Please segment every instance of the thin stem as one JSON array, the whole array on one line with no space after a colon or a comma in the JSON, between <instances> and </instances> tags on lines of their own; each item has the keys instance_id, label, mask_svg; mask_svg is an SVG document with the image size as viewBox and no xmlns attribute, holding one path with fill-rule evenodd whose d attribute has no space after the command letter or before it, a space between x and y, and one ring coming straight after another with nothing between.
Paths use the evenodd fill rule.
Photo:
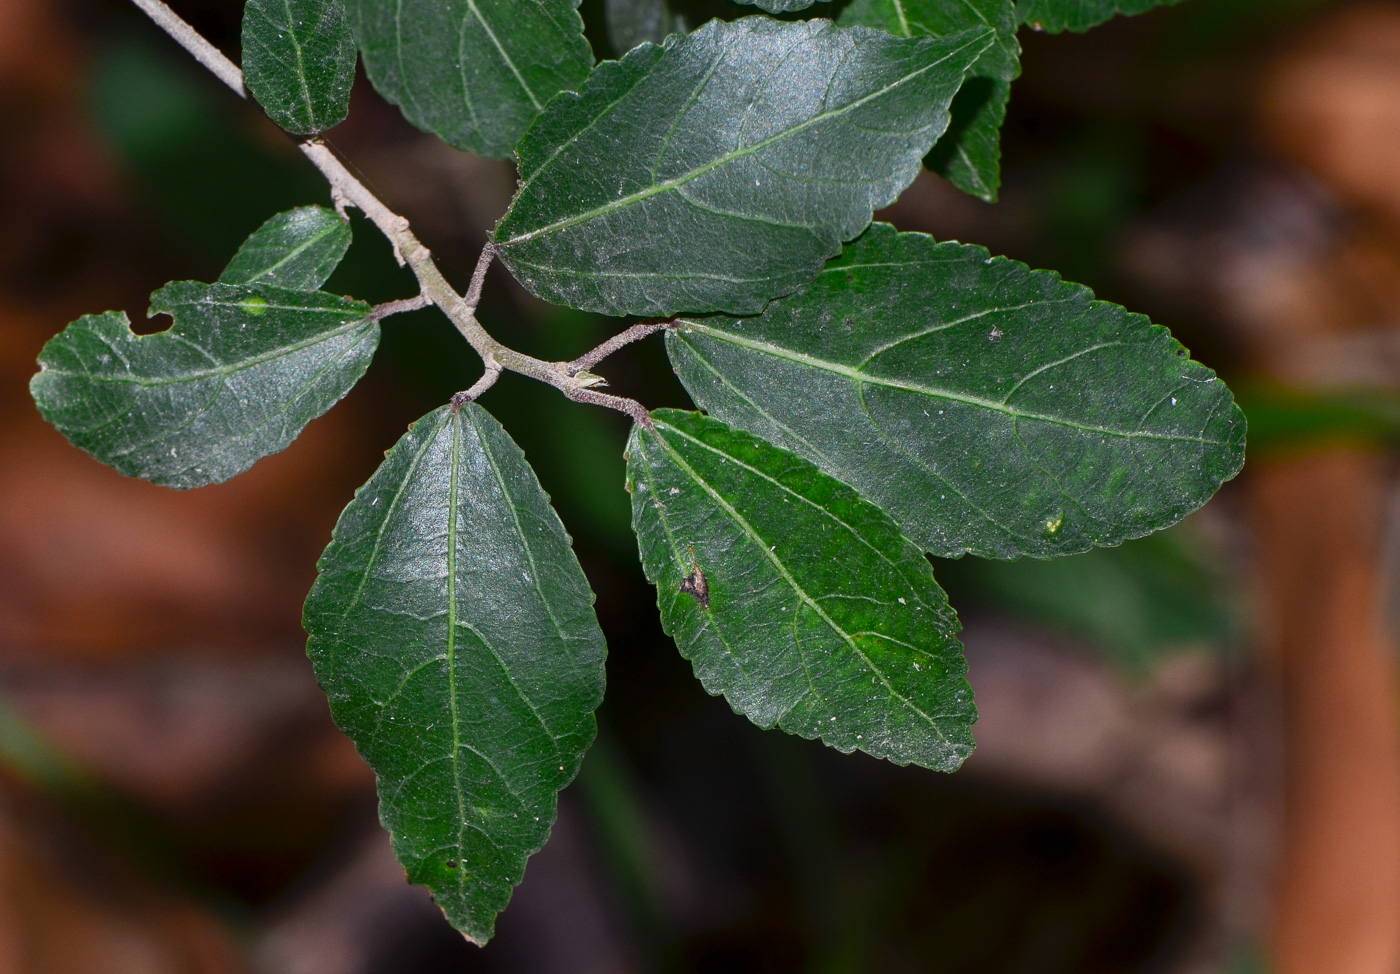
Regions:
<instances>
[{"instance_id":1,"label":"thin stem","mask_svg":"<svg viewBox=\"0 0 1400 974\"><path fill-rule=\"evenodd\" d=\"M419 310L431 306L431 301L425 296L421 294L412 298L391 301L375 306L369 316L371 320L378 321L393 315Z\"/></svg>"},{"instance_id":2,"label":"thin stem","mask_svg":"<svg viewBox=\"0 0 1400 974\"><path fill-rule=\"evenodd\" d=\"M584 355L568 363L567 368L569 375L576 375L591 368L625 346L648 337L658 331L675 328L675 321L663 321L637 324L602 343Z\"/></svg>"},{"instance_id":3,"label":"thin stem","mask_svg":"<svg viewBox=\"0 0 1400 974\"><path fill-rule=\"evenodd\" d=\"M471 387L467 390L457 393L452 397L451 404L454 411L459 411L464 404L475 401L490 388L499 378L503 371L502 366L493 361L487 361L485 365L485 371L482 377Z\"/></svg>"},{"instance_id":4,"label":"thin stem","mask_svg":"<svg viewBox=\"0 0 1400 974\"><path fill-rule=\"evenodd\" d=\"M490 266L499 251L499 245L493 241L489 241L482 250L464 301L473 310L478 307L483 289L486 276Z\"/></svg>"},{"instance_id":5,"label":"thin stem","mask_svg":"<svg viewBox=\"0 0 1400 974\"><path fill-rule=\"evenodd\" d=\"M243 99L247 94L241 70L217 48L200 34L161 0L132 0L141 10L224 83Z\"/></svg>"},{"instance_id":6,"label":"thin stem","mask_svg":"<svg viewBox=\"0 0 1400 974\"><path fill-rule=\"evenodd\" d=\"M361 210L389 240L400 263L411 268L422 290L419 299L389 303L401 306L386 314L432 304L442 310L485 363L487 370L481 381L461 395L474 397L487 389L505 368L554 386L572 400L619 410L648 427L652 425L646 408L635 401L590 390L597 378L578 379L565 362L547 362L516 351L495 340L478 322L474 314L486 273L496 254L496 245L488 242L481 255L466 298L454 290L434 262L430 251L415 237L406 218L395 213L366 188L319 138L299 142L298 148L329 182L332 198L339 210L350 204ZM152 20L241 97L247 97L241 70L160 0L133 0Z\"/></svg>"}]
</instances>

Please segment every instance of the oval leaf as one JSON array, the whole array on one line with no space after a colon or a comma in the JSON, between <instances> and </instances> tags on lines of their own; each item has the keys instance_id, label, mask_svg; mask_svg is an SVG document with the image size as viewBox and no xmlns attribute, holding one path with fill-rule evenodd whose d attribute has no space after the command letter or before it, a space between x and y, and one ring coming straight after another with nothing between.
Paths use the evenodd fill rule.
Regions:
<instances>
[{"instance_id":1,"label":"oval leaf","mask_svg":"<svg viewBox=\"0 0 1400 974\"><path fill-rule=\"evenodd\" d=\"M488 940L530 856L544 845L555 817L558 791L573 779L596 731L593 713L603 697L605 645L592 608L592 595L565 532L519 448L487 412L472 404L457 412L445 406L414 424L341 516L305 608L308 651L337 721L379 777L380 817L411 882L427 885L452 924L478 944Z\"/></svg>"},{"instance_id":2,"label":"oval leaf","mask_svg":"<svg viewBox=\"0 0 1400 974\"><path fill-rule=\"evenodd\" d=\"M577 9L580 0L398 0L349 0L350 15L370 80L384 97L401 107L406 118L419 128L436 134L454 147L488 157L509 158L516 144L555 93L578 88L588 76L594 62Z\"/></svg>"},{"instance_id":3,"label":"oval leaf","mask_svg":"<svg viewBox=\"0 0 1400 974\"><path fill-rule=\"evenodd\" d=\"M307 206L277 214L268 220L246 240L219 278L219 283L236 285L270 284L292 289L313 290L322 286L339 264L350 246L352 234L349 222L333 210L318 206Z\"/></svg>"},{"instance_id":4,"label":"oval leaf","mask_svg":"<svg viewBox=\"0 0 1400 974\"><path fill-rule=\"evenodd\" d=\"M119 311L82 317L46 344L39 358L41 370L31 381L31 392L42 414L73 443L124 474L183 489L224 481L251 467L258 459L286 448L304 427L341 399L366 371L380 338L366 303L327 294L260 285L238 286L175 281L153 294L150 315L171 314L175 323L165 332L140 337L130 330L127 316Z\"/></svg>"},{"instance_id":5,"label":"oval leaf","mask_svg":"<svg viewBox=\"0 0 1400 974\"><path fill-rule=\"evenodd\" d=\"M546 300L603 313L669 314L681 310L757 311L771 297L789 292L819 273L821 264L868 224L874 209L888 204L915 178L923 155L947 126L949 105L968 67L993 39L986 28L943 39L900 39L878 30L837 28L828 21L782 22L752 16L732 23L713 21L691 35L672 35L662 47L646 45L598 68L580 95L561 94L519 146L522 186L496 233L504 261L527 288Z\"/></svg>"},{"instance_id":6,"label":"oval leaf","mask_svg":"<svg viewBox=\"0 0 1400 974\"><path fill-rule=\"evenodd\" d=\"M322 132L340 123L347 116L355 66L355 47L342 0L247 0L242 29L242 64L247 87L272 120L288 131L304 135Z\"/></svg>"},{"instance_id":7,"label":"oval leaf","mask_svg":"<svg viewBox=\"0 0 1400 974\"><path fill-rule=\"evenodd\" d=\"M927 561L884 513L800 457L700 414L665 410L654 413L655 433L635 426L627 451L634 524L647 577L657 585L663 624L708 691L724 695L735 709L761 726L821 740L846 754L857 749L895 762L951 771L973 750L970 728L976 716L960 646L954 637L959 625Z\"/></svg>"},{"instance_id":8,"label":"oval leaf","mask_svg":"<svg viewBox=\"0 0 1400 974\"><path fill-rule=\"evenodd\" d=\"M714 415L805 455L890 513L914 542L940 556L1049 557L1117 543L1168 526L1200 506L1241 469L1246 424L1228 389L1160 326L1093 297L1090 290L976 248L875 225L812 285L753 318L710 317L687 320L667 338L672 359L693 400Z\"/></svg>"},{"instance_id":9,"label":"oval leaf","mask_svg":"<svg viewBox=\"0 0 1400 974\"><path fill-rule=\"evenodd\" d=\"M1064 31L1082 32L1103 23L1117 15L1138 15L1159 6L1175 5L1183 0L1017 0L1017 12L1020 22L1029 25L1035 30L1056 33Z\"/></svg>"}]
</instances>

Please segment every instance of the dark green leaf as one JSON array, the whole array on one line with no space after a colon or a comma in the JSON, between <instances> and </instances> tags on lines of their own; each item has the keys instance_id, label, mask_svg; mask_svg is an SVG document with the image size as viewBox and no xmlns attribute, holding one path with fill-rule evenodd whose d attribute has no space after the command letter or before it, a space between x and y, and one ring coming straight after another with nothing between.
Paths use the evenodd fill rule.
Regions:
<instances>
[{"instance_id":1,"label":"dark green leaf","mask_svg":"<svg viewBox=\"0 0 1400 974\"><path fill-rule=\"evenodd\" d=\"M247 0L242 28L243 68L246 85L273 121L289 131L300 134L320 133L340 123L347 116L355 66L355 48L342 0Z\"/></svg>"},{"instance_id":2,"label":"dark green leaf","mask_svg":"<svg viewBox=\"0 0 1400 974\"><path fill-rule=\"evenodd\" d=\"M261 284L241 286L176 281L153 294L149 315L170 314L175 322L168 331L140 337L131 332L126 315L118 311L82 317L45 345L30 389L41 412L75 445L127 475L182 489L224 481L251 467L258 459L286 448L304 427L345 395L366 370L379 340L379 326L368 318L369 305L346 298Z\"/></svg>"},{"instance_id":3,"label":"dark green leaf","mask_svg":"<svg viewBox=\"0 0 1400 974\"><path fill-rule=\"evenodd\" d=\"M969 78L953 101L949 131L934 147L925 161L926 166L965 192L989 203L997 201L1000 184L1000 133L1010 96L1010 82L984 77Z\"/></svg>"},{"instance_id":4,"label":"dark green leaf","mask_svg":"<svg viewBox=\"0 0 1400 974\"><path fill-rule=\"evenodd\" d=\"M352 234L349 222L343 219L333 210L318 206L307 206L277 214L268 220L246 240L219 278L219 283L235 285L271 284L292 289L313 290L322 286L339 264L350 246Z\"/></svg>"},{"instance_id":5,"label":"dark green leaf","mask_svg":"<svg viewBox=\"0 0 1400 974\"><path fill-rule=\"evenodd\" d=\"M594 60L577 10L578 0L356 0L349 0L350 14L369 77L379 92L401 108L411 123L436 134L455 147L489 157L507 158L548 101L561 90L578 88L587 79Z\"/></svg>"},{"instance_id":6,"label":"dark green leaf","mask_svg":"<svg viewBox=\"0 0 1400 974\"><path fill-rule=\"evenodd\" d=\"M751 318L689 318L667 338L673 362L695 402L716 416L805 455L885 509L927 551L948 557L970 552L987 557L1052 556L1120 542L1168 526L1198 507L1239 470L1244 458L1245 419L1213 372L1192 360L1166 329L1093 297L1091 291L971 246L945 243L877 223L808 287Z\"/></svg>"},{"instance_id":7,"label":"dark green leaf","mask_svg":"<svg viewBox=\"0 0 1400 974\"><path fill-rule=\"evenodd\" d=\"M1182 0L1015 0L1019 22L1030 25L1035 30L1056 33L1064 31L1083 32L1108 20L1117 15L1133 15L1140 14L1159 6L1174 5Z\"/></svg>"},{"instance_id":8,"label":"dark green leaf","mask_svg":"<svg viewBox=\"0 0 1400 974\"><path fill-rule=\"evenodd\" d=\"M881 29L900 37L948 37L972 28L987 27L996 31L995 42L981 55L970 74L1010 81L1019 75L1020 46L1015 37L1017 25L1013 0L853 0L838 15L837 22L844 26L863 26Z\"/></svg>"},{"instance_id":9,"label":"dark green leaf","mask_svg":"<svg viewBox=\"0 0 1400 974\"><path fill-rule=\"evenodd\" d=\"M900 36L943 36L981 24L997 30L997 42L981 56L952 105L950 126L925 161L926 165L965 192L992 203L996 200L1000 182L1000 132L1010 94L1010 82L1020 75L1020 47L1015 35L1017 23L1013 0L854 0L839 14L838 23L880 28Z\"/></svg>"},{"instance_id":10,"label":"dark green leaf","mask_svg":"<svg viewBox=\"0 0 1400 974\"><path fill-rule=\"evenodd\" d=\"M522 453L496 421L475 404L457 412L446 406L414 424L341 516L305 608L308 650L337 722L379 777L380 815L411 882L427 885L453 925L478 944L488 940L530 856L544 845L555 817L558 791L573 779L596 731L593 713L603 697L605 645L592 608L593 597L561 524Z\"/></svg>"},{"instance_id":11,"label":"dark green leaf","mask_svg":"<svg viewBox=\"0 0 1400 974\"><path fill-rule=\"evenodd\" d=\"M497 233L504 261L528 290L552 302L613 314L667 314L682 310L756 311L773 296L789 292L819 273L821 264L868 224L873 209L889 204L915 177L924 154L948 124L947 110L965 71L994 38L985 28L942 39L901 39L867 28L839 28L826 21L784 22L753 16L732 23L712 22L691 35L672 35L663 47L644 46L599 67L581 93L558 97L519 146L523 183Z\"/></svg>"},{"instance_id":12,"label":"dark green leaf","mask_svg":"<svg viewBox=\"0 0 1400 974\"><path fill-rule=\"evenodd\" d=\"M646 574L657 585L663 624L706 687L757 724L820 740L843 752L858 750L902 764L913 763L940 770L955 770L973 749L970 727L976 715L956 634L959 625L925 558L877 508L800 457L700 414L666 410L654 413L655 433L635 427L627 449L634 524Z\"/></svg>"}]
</instances>

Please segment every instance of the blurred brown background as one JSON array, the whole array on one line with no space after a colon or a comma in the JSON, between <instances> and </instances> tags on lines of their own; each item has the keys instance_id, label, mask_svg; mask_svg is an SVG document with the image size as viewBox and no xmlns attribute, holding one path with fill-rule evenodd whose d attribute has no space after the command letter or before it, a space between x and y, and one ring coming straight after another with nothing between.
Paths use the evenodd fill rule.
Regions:
<instances>
[{"instance_id":1,"label":"blurred brown background","mask_svg":"<svg viewBox=\"0 0 1400 974\"><path fill-rule=\"evenodd\" d=\"M146 295L169 279L213 279L243 237L274 212L328 195L285 137L217 84L122 0L0 0L0 973L57 974L771 971L967 974L1395 974L1400 971L1400 740L1392 622L1398 594L1394 447L1400 428L1400 4L1310 0L1196 0L1076 36L1021 35L1026 52L1005 133L1003 201L984 206L925 174L885 218L1056 270L1167 325L1236 389L1251 421L1250 464L1204 511L1163 535L1057 562L937 564L961 615L979 710L978 751L956 776L895 767L754 728L702 691L660 630L627 527L619 420L508 375L484 400L524 446L577 542L610 643L609 691L597 744L487 950L466 946L394 862L376 820L372 777L331 723L304 656L299 610L336 515L405 426L478 375L470 352L432 312L393 319L368 380L289 449L228 484L183 495L122 478L69 446L39 419L25 389L41 344L80 314L122 307L141 325ZM462 155L413 130L361 82L349 121L330 138L435 251L459 285L514 186L511 167ZM619 328L616 322L539 305L496 272L482 313L495 334L533 354L567 359ZM380 302L413 293L370 228L356 221L357 243L329 289ZM686 404L655 343L607 363L613 386L654 406ZM235 55L241 3L183 0L176 9ZM601 2L585 0L584 12L602 55Z\"/></svg>"}]
</instances>

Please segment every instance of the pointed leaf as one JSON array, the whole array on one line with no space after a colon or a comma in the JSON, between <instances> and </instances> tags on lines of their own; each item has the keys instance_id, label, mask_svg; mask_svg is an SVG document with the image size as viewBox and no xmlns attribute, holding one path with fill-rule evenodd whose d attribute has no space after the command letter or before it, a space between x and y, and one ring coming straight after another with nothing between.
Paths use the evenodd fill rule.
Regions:
<instances>
[{"instance_id":1,"label":"pointed leaf","mask_svg":"<svg viewBox=\"0 0 1400 974\"><path fill-rule=\"evenodd\" d=\"M1226 387L1162 328L1107 302L1094 301L1090 290L973 247L875 225L813 284L752 318L687 318L667 339L672 359L691 397L711 414L805 455L887 511L917 545L941 556L1045 557L1119 543L1172 524L1207 501L1244 461L1245 420Z\"/></svg>"},{"instance_id":2,"label":"pointed leaf","mask_svg":"<svg viewBox=\"0 0 1400 974\"><path fill-rule=\"evenodd\" d=\"M735 709L760 725L820 740L845 753L856 749L901 764L915 763L938 770L955 770L971 751L975 710L956 633L959 625L926 560L879 509L796 455L699 414L665 410L654 413L655 433L635 426L628 448L629 487L644 569L658 588L663 624L708 691L724 695Z\"/></svg>"},{"instance_id":3,"label":"pointed leaf","mask_svg":"<svg viewBox=\"0 0 1400 974\"><path fill-rule=\"evenodd\" d=\"M644 46L598 68L580 95L564 94L553 103L519 146L522 186L496 233L505 263L526 287L545 300L611 314L668 314L682 309L749 311L813 278L825 261L912 181L928 148L948 124L947 108L967 68L993 39L985 28L942 39L900 39L878 30L837 28L828 21L782 22L751 16L732 23L713 21L691 35L672 35L662 47Z\"/></svg>"},{"instance_id":4,"label":"pointed leaf","mask_svg":"<svg viewBox=\"0 0 1400 974\"><path fill-rule=\"evenodd\" d=\"M246 240L219 278L219 283L237 285L270 284L292 289L313 290L322 286L339 264L350 246L352 234L350 224L333 210L318 206L307 206L277 214L268 220Z\"/></svg>"},{"instance_id":5,"label":"pointed leaf","mask_svg":"<svg viewBox=\"0 0 1400 974\"><path fill-rule=\"evenodd\" d=\"M557 792L573 779L596 731L593 713L603 697L605 645L592 608L592 595L562 525L519 448L493 418L474 404L457 412L445 406L414 424L341 516L305 608L308 651L337 721L379 777L380 816L411 882L427 885L453 925L479 944L489 939L530 856L543 846L556 816Z\"/></svg>"},{"instance_id":6,"label":"pointed leaf","mask_svg":"<svg viewBox=\"0 0 1400 974\"><path fill-rule=\"evenodd\" d=\"M982 55L952 104L950 126L925 161L925 165L968 193L991 203L996 201L1000 182L1000 132L1010 95L1010 82L1020 75L1020 45L1016 38L1017 19L1013 0L854 0L839 14L837 23L881 28L902 37L943 36L980 24L997 30L997 42Z\"/></svg>"},{"instance_id":7,"label":"pointed leaf","mask_svg":"<svg viewBox=\"0 0 1400 974\"><path fill-rule=\"evenodd\" d=\"M356 60L354 43L342 0L247 0L242 28L243 70L247 87L272 120L288 131L300 134L320 133L340 123L347 116Z\"/></svg>"},{"instance_id":8,"label":"pointed leaf","mask_svg":"<svg viewBox=\"0 0 1400 974\"><path fill-rule=\"evenodd\" d=\"M594 62L577 9L580 0L364 0L349 0L350 15L370 80L384 97L401 107L406 118L421 129L435 133L454 147L489 157L509 158L516 144L554 94L582 86Z\"/></svg>"},{"instance_id":9,"label":"pointed leaf","mask_svg":"<svg viewBox=\"0 0 1400 974\"><path fill-rule=\"evenodd\" d=\"M1083 32L1104 22L1117 15L1138 15L1159 6L1175 5L1182 0L1017 0L1017 13L1019 21L1038 31L1057 33L1064 31Z\"/></svg>"},{"instance_id":10,"label":"pointed leaf","mask_svg":"<svg viewBox=\"0 0 1400 974\"><path fill-rule=\"evenodd\" d=\"M837 15L837 22L844 26L865 26L883 30L900 37L947 37L972 28L987 27L996 31L996 41L982 54L971 74L1010 81L1019 75L1020 46L1015 36L1017 24L1014 0L853 0Z\"/></svg>"},{"instance_id":11,"label":"pointed leaf","mask_svg":"<svg viewBox=\"0 0 1400 974\"><path fill-rule=\"evenodd\" d=\"M46 344L39 358L41 370L31 381L31 391L42 414L75 445L127 475L182 489L224 481L251 467L258 459L286 448L304 427L345 395L366 370L379 341L379 328L365 303L327 294L260 285L237 286L175 281L153 294L150 315L171 314L175 323L165 332L140 337L130 330L127 316L119 311L82 317Z\"/></svg>"},{"instance_id":12,"label":"pointed leaf","mask_svg":"<svg viewBox=\"0 0 1400 974\"><path fill-rule=\"evenodd\" d=\"M954 100L951 111L952 119L948 132L934 147L925 161L926 166L968 194L990 203L997 201L1000 184L1000 134L1010 97L1010 82L988 77L973 77L968 79Z\"/></svg>"}]
</instances>

